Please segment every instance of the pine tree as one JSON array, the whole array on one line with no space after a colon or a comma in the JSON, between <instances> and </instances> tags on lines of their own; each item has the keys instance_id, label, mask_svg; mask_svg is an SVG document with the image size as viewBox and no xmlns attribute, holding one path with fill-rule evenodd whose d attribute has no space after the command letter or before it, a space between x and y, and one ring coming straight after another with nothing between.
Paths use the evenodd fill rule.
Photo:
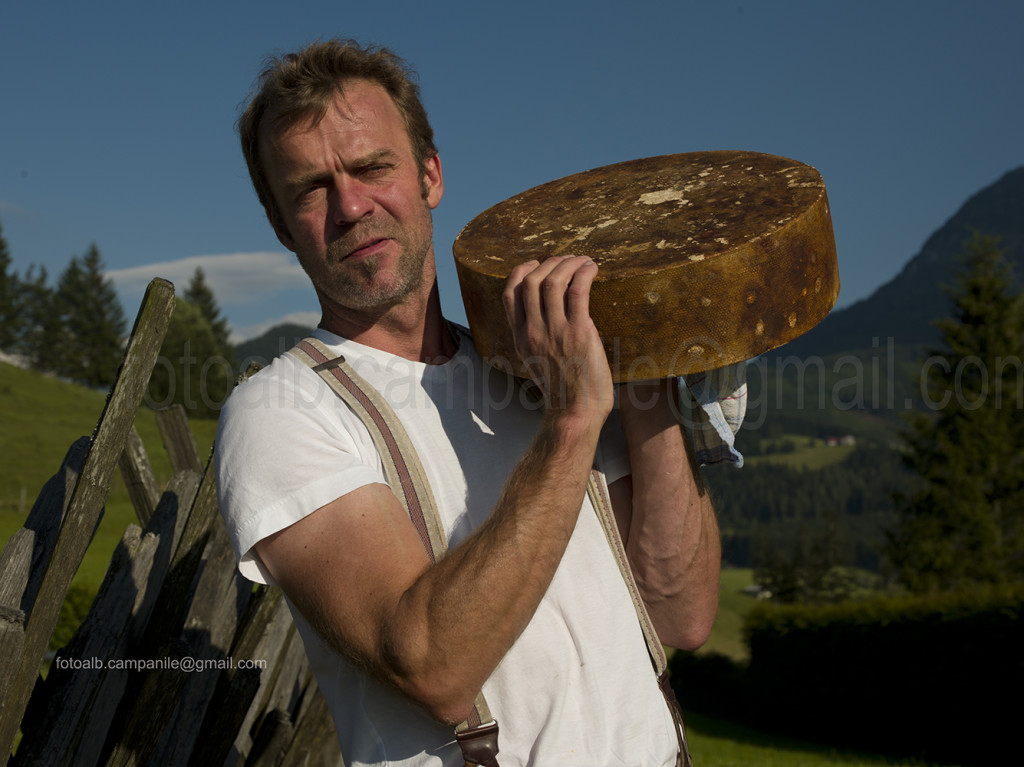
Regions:
<instances>
[{"instance_id":1,"label":"pine tree","mask_svg":"<svg viewBox=\"0 0 1024 767\"><path fill-rule=\"evenodd\" d=\"M0 351L12 351L16 345L21 325L20 310L20 292L19 279L16 273L9 272L12 261L7 246L0 227Z\"/></svg>"},{"instance_id":2,"label":"pine tree","mask_svg":"<svg viewBox=\"0 0 1024 767\"><path fill-rule=\"evenodd\" d=\"M234 360L235 349L230 340L230 330L226 318L222 317L213 292L206 281L204 272L201 267L197 267L192 278L183 295L184 299L199 309L201 313L209 324L218 348L218 354L228 360Z\"/></svg>"},{"instance_id":3,"label":"pine tree","mask_svg":"<svg viewBox=\"0 0 1024 767\"><path fill-rule=\"evenodd\" d=\"M55 308L55 292L48 284L48 274L46 268L33 265L28 268L24 278L20 283L20 304L18 337L15 346L15 351L23 356L34 369L51 373L56 367L55 361L58 354L57 345L63 336L62 326Z\"/></svg>"},{"instance_id":4,"label":"pine tree","mask_svg":"<svg viewBox=\"0 0 1024 767\"><path fill-rule=\"evenodd\" d=\"M900 500L897 526L890 534L888 554L903 584L920 592L974 582L993 582L1024 577L1024 385L1024 295L1015 291L1012 273L995 238L976 236L968 247L964 270L951 291L953 316L939 323L946 347L932 355L925 364L927 403L933 412L913 416L907 440L906 462L920 480L919 489Z\"/></svg>"},{"instance_id":5,"label":"pine tree","mask_svg":"<svg viewBox=\"0 0 1024 767\"><path fill-rule=\"evenodd\" d=\"M59 374L92 386L108 386L114 382L123 353L122 344L126 329L124 314L112 281L104 276L104 266L98 248L93 243L83 258L73 257L58 281L55 299L55 310L62 329L60 352L55 361L54 370Z\"/></svg>"},{"instance_id":6,"label":"pine tree","mask_svg":"<svg viewBox=\"0 0 1024 767\"><path fill-rule=\"evenodd\" d=\"M146 403L151 407L161 408L176 404L182 405L191 417L216 418L231 388L233 377L233 362L219 354L220 346L213 329L201 310L189 301L180 298L175 300L175 308L147 389Z\"/></svg>"}]
</instances>

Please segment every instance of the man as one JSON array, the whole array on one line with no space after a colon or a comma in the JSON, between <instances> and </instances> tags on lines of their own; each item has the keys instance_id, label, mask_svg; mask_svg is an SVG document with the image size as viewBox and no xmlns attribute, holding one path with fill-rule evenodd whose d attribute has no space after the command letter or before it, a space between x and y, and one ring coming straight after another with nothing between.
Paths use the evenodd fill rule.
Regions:
<instances>
[{"instance_id":1,"label":"man","mask_svg":"<svg viewBox=\"0 0 1024 767\"><path fill-rule=\"evenodd\" d=\"M511 393L510 380L479 360L466 333L443 320L436 284L430 213L443 197L442 169L425 113L399 59L387 52L331 40L272 63L239 126L254 185L278 238L299 260L315 287L324 314L316 336L390 401L426 469L448 541L449 553L433 565L416 531L389 486L367 429L311 369L286 354L235 390L222 414L216 459L220 504L246 576L283 587L336 725L347 764L462 764L451 726L466 718L481 689L501 727L501 765L675 765L678 751L674 723L656 682L628 592L585 491L593 464L603 468L633 572L662 643L691 649L705 641L716 611L720 552L714 514L698 481L663 383L632 385L620 391L618 410L608 364L588 310L589 290L598 268L589 258L559 258L515 268L503 293L505 312L543 398L539 406Z\"/></svg>"}]
</instances>

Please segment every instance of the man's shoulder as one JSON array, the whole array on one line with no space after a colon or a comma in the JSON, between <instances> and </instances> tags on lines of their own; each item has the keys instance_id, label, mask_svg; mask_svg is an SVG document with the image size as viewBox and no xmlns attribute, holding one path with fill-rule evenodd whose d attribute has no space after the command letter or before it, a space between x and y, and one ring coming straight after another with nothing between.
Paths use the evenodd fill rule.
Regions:
<instances>
[{"instance_id":1,"label":"man's shoulder","mask_svg":"<svg viewBox=\"0 0 1024 767\"><path fill-rule=\"evenodd\" d=\"M270 386L291 385L306 385L316 380L317 376L289 352L284 352L271 360L255 358L246 361L246 367L239 377L230 397L241 396L250 396L254 390Z\"/></svg>"},{"instance_id":2,"label":"man's shoulder","mask_svg":"<svg viewBox=\"0 0 1024 767\"><path fill-rule=\"evenodd\" d=\"M305 424L311 418L319 420L330 416L334 395L314 371L290 354L284 353L264 366L250 366L245 375L241 377L222 407L218 426L219 440L233 433L251 435L271 433L296 419Z\"/></svg>"}]
</instances>

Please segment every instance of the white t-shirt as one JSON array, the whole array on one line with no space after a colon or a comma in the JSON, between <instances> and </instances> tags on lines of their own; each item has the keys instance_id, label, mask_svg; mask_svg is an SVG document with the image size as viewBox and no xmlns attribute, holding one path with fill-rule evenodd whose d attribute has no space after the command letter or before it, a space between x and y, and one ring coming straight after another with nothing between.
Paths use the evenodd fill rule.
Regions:
<instances>
[{"instance_id":1,"label":"white t-shirt","mask_svg":"<svg viewBox=\"0 0 1024 767\"><path fill-rule=\"evenodd\" d=\"M500 764L570 767L674 765L677 745L670 714L659 689L630 596L590 502L586 499L567 550L533 619L485 684L483 692L499 727ZM380 458L365 427L340 398L308 367L287 353L234 390L221 415L216 455L219 504L245 576L260 583L271 580L252 549L255 543L362 485L385 482ZM319 330L316 336L352 364L357 373L384 395L398 415L422 461L451 547L456 545L485 520L498 499L505 480L534 437L542 414L509 378L485 365L464 335L457 355L443 365L428 365L399 358ZM463 765L451 727L436 723L396 693L369 678L326 644L289 602L317 680L334 717L346 765ZM596 459L610 481L629 473L624 441L612 418Z\"/></svg>"}]
</instances>

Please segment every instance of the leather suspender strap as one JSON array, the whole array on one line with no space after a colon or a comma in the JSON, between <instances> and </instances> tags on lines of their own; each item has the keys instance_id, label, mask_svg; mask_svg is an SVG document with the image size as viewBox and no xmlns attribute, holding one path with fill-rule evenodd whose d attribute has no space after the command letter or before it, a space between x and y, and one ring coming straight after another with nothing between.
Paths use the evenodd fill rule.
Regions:
<instances>
[{"instance_id":1,"label":"leather suspender strap","mask_svg":"<svg viewBox=\"0 0 1024 767\"><path fill-rule=\"evenodd\" d=\"M375 389L361 378L343 356L332 357L333 352L316 339L311 337L299 343L288 352L310 367L346 402L367 428L381 458L386 478L419 534L426 550L432 561L436 562L448 548L439 513L417 453L394 411ZM498 724L493 718L481 691L470 716L456 727L456 737L467 764L498 767Z\"/></svg>"},{"instance_id":2,"label":"leather suspender strap","mask_svg":"<svg viewBox=\"0 0 1024 767\"><path fill-rule=\"evenodd\" d=\"M669 708L675 727L678 745L677 767L692 767L681 710L669 680L665 653L642 599L632 573L614 515L604 474L593 468L588 484L587 492L601 522L604 532L630 594L658 680L659 686Z\"/></svg>"}]
</instances>

